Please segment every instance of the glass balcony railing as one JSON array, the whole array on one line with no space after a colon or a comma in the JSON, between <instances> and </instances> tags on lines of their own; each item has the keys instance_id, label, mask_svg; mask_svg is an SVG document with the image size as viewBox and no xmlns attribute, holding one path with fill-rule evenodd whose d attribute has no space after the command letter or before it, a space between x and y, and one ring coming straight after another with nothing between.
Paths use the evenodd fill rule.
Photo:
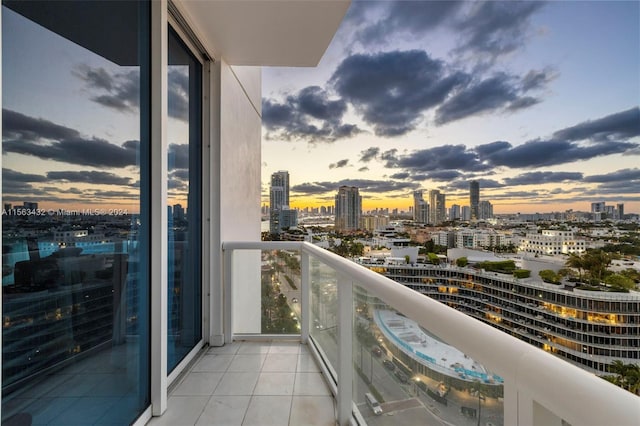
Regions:
<instances>
[{"instance_id":1,"label":"glass balcony railing","mask_svg":"<svg viewBox=\"0 0 640 426\"><path fill-rule=\"evenodd\" d=\"M225 242L223 246L225 258L225 293L231 308L225 317L225 340L229 341L276 334L296 338L308 344L336 398L338 423L342 425L354 420L358 424L381 425L394 424L438 424L443 422L459 425L571 425L634 424L640 414L640 399L573 365L354 263L308 243L288 242ZM257 282L261 282L261 292L257 291Z\"/></svg>"}]
</instances>

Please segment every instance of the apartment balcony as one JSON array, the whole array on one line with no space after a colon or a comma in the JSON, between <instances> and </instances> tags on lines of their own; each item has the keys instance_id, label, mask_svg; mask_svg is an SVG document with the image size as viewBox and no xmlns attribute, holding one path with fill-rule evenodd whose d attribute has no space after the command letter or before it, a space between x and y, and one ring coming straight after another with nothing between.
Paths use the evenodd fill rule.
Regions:
<instances>
[{"instance_id":1,"label":"apartment balcony","mask_svg":"<svg viewBox=\"0 0 640 426\"><path fill-rule=\"evenodd\" d=\"M224 308L225 346L206 349L170 391L167 413L150 421L150 425L171 424L359 424L384 425L388 424L525 425L632 425L640 418L639 398L585 371L371 271L309 243L271 242L224 242L223 249ZM370 397L379 401L382 414L375 415Z\"/></svg>"}]
</instances>

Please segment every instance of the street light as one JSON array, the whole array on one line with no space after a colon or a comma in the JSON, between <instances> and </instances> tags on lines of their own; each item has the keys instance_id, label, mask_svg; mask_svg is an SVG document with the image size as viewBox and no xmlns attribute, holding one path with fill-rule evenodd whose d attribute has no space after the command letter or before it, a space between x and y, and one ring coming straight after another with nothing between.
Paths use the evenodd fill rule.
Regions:
<instances>
[{"instance_id":1,"label":"street light","mask_svg":"<svg viewBox=\"0 0 640 426\"><path fill-rule=\"evenodd\" d=\"M417 376L416 376L412 379L414 380L415 392L416 396L419 397L419 384L421 381L421 379Z\"/></svg>"}]
</instances>

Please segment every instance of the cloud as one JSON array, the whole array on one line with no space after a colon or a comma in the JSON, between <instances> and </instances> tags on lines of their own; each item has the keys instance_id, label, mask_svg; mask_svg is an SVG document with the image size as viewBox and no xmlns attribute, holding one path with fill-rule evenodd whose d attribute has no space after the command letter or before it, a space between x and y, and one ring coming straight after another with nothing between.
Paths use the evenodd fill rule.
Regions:
<instances>
[{"instance_id":1,"label":"cloud","mask_svg":"<svg viewBox=\"0 0 640 426\"><path fill-rule=\"evenodd\" d=\"M478 171L490 168L479 161L478 154L472 150L467 149L465 145L444 145L438 147L414 151L406 155L396 157L392 167L399 167L412 172L419 172L432 173L435 171L454 170Z\"/></svg>"},{"instance_id":2,"label":"cloud","mask_svg":"<svg viewBox=\"0 0 640 426\"><path fill-rule=\"evenodd\" d=\"M425 174L427 175L422 179L430 179L436 181L451 181L458 178L462 176L462 173L456 170L443 170L439 171L436 171Z\"/></svg>"},{"instance_id":3,"label":"cloud","mask_svg":"<svg viewBox=\"0 0 640 426\"><path fill-rule=\"evenodd\" d=\"M84 138L75 130L61 126L46 120L33 118L13 111L3 109L3 151L16 153L65 163L97 167L123 167L136 165L139 148L139 141L126 141L120 146L101 139L93 138Z\"/></svg>"},{"instance_id":4,"label":"cloud","mask_svg":"<svg viewBox=\"0 0 640 426\"><path fill-rule=\"evenodd\" d=\"M24 173L3 167L2 172L2 177L3 183L8 182L23 183L46 182L48 181L47 177L42 175Z\"/></svg>"},{"instance_id":5,"label":"cloud","mask_svg":"<svg viewBox=\"0 0 640 426\"><path fill-rule=\"evenodd\" d=\"M330 164L329 167L330 169L339 168L343 168L347 166L349 161L348 159L342 159L344 160L339 160L338 162Z\"/></svg>"},{"instance_id":6,"label":"cloud","mask_svg":"<svg viewBox=\"0 0 640 426\"><path fill-rule=\"evenodd\" d=\"M548 171L544 172L534 172L524 173L511 178L505 178L504 183L509 186L520 185L542 184L563 182L566 181L578 181L583 178L583 174L579 172L553 172Z\"/></svg>"},{"instance_id":7,"label":"cloud","mask_svg":"<svg viewBox=\"0 0 640 426\"><path fill-rule=\"evenodd\" d=\"M361 115L364 121L373 126L376 136L401 136L415 129L422 118L422 113L442 102L452 90L467 83L470 78L467 74L461 72L447 73L443 62L429 57L426 52L418 50L395 51L372 54L355 54L343 59L328 82L344 100L350 102Z\"/></svg>"},{"instance_id":8,"label":"cloud","mask_svg":"<svg viewBox=\"0 0 640 426\"><path fill-rule=\"evenodd\" d=\"M607 183L612 182L623 182L636 181L640 180L640 168L634 168L632 169L623 169L613 172L606 174L598 175L594 175L588 176L583 179L586 182ZM638 191L640 194L640 187L638 187Z\"/></svg>"},{"instance_id":9,"label":"cloud","mask_svg":"<svg viewBox=\"0 0 640 426\"><path fill-rule=\"evenodd\" d=\"M495 180L487 179L473 179L479 182L480 189L481 193L483 189L494 188L501 188L505 185ZM467 191L468 194L469 188L469 181L465 180L460 180L452 182L448 185L448 188L462 190Z\"/></svg>"},{"instance_id":10,"label":"cloud","mask_svg":"<svg viewBox=\"0 0 640 426\"><path fill-rule=\"evenodd\" d=\"M392 179L398 179L400 180L409 178L411 176L410 173L406 172L398 172L400 173L396 173L389 176Z\"/></svg>"},{"instance_id":11,"label":"cloud","mask_svg":"<svg viewBox=\"0 0 640 426\"><path fill-rule=\"evenodd\" d=\"M268 131L267 139L275 139L294 140L299 139L311 142L332 142L339 139L350 138L362 131L355 125L342 123L343 117L347 110L347 103L342 99L331 99L327 91L317 86L310 86L300 90L297 94L287 96L283 102L278 102L272 99L263 99L262 106L262 123Z\"/></svg>"},{"instance_id":12,"label":"cloud","mask_svg":"<svg viewBox=\"0 0 640 426\"><path fill-rule=\"evenodd\" d=\"M483 55L488 55L489 59L494 59L498 57L515 51L524 45L529 34L531 16L542 8L545 2L535 1L501 2L494 1L472 2L462 17L455 23L455 27L463 37L457 50L461 52L469 52L476 56Z\"/></svg>"},{"instance_id":13,"label":"cloud","mask_svg":"<svg viewBox=\"0 0 640 426\"><path fill-rule=\"evenodd\" d=\"M169 156L168 165L168 170L172 171L175 169L189 169L189 144L169 144L168 151Z\"/></svg>"},{"instance_id":14,"label":"cloud","mask_svg":"<svg viewBox=\"0 0 640 426\"><path fill-rule=\"evenodd\" d=\"M369 168L365 166L358 169L359 172L364 172L369 171Z\"/></svg>"},{"instance_id":15,"label":"cloud","mask_svg":"<svg viewBox=\"0 0 640 426\"><path fill-rule=\"evenodd\" d=\"M89 90L96 93L91 99L95 102L112 109L122 112L133 112L138 110L140 98L139 71L134 70L123 72L110 72L101 67L95 68L85 64L79 64L72 72L72 74L84 81Z\"/></svg>"},{"instance_id":16,"label":"cloud","mask_svg":"<svg viewBox=\"0 0 640 426\"><path fill-rule=\"evenodd\" d=\"M377 157L381 150L377 147L371 147L363 151L361 151L361 155L359 161L362 162L368 162Z\"/></svg>"},{"instance_id":17,"label":"cloud","mask_svg":"<svg viewBox=\"0 0 640 426\"><path fill-rule=\"evenodd\" d=\"M493 166L506 166L512 168L526 168L557 165L614 154L620 154L637 147L637 144L626 142L607 142L584 144L559 140L533 140L517 146L513 146L507 142L496 142L485 145L481 145L475 148L479 155L480 161Z\"/></svg>"},{"instance_id":18,"label":"cloud","mask_svg":"<svg viewBox=\"0 0 640 426\"><path fill-rule=\"evenodd\" d=\"M553 80L557 77L557 74L552 68L548 67L542 70L530 70L521 80L521 88L522 92L527 92L533 90L543 89Z\"/></svg>"},{"instance_id":19,"label":"cloud","mask_svg":"<svg viewBox=\"0 0 640 426\"><path fill-rule=\"evenodd\" d=\"M537 104L541 100L528 96L522 97L519 91L517 79L504 73L499 73L490 78L473 83L447 99L436 111L435 123L440 125L474 115L496 111L502 111L506 110L513 111Z\"/></svg>"},{"instance_id":20,"label":"cloud","mask_svg":"<svg viewBox=\"0 0 640 426\"><path fill-rule=\"evenodd\" d=\"M105 185L124 185L128 186L131 182L130 178L119 176L113 173L98 171L52 171L47 173L47 178L53 180L57 180L75 183L85 183Z\"/></svg>"},{"instance_id":21,"label":"cloud","mask_svg":"<svg viewBox=\"0 0 640 426\"><path fill-rule=\"evenodd\" d=\"M385 43L391 34L402 32L414 34L425 34L447 22L460 10L464 2L452 1L425 1L421 2L398 1L391 2L381 19L359 31L356 38L365 45Z\"/></svg>"},{"instance_id":22,"label":"cloud","mask_svg":"<svg viewBox=\"0 0 640 426\"><path fill-rule=\"evenodd\" d=\"M291 187L291 192L301 195L312 195L332 193L336 193L340 186L353 186L358 187L360 192L371 193L384 193L394 191L404 191L416 189L418 185L412 182L402 182L386 180L349 179L348 179L335 182L316 182L299 184Z\"/></svg>"},{"instance_id":23,"label":"cloud","mask_svg":"<svg viewBox=\"0 0 640 426\"><path fill-rule=\"evenodd\" d=\"M2 108L2 132L3 140L29 141L42 140L50 140L71 139L80 137L79 131L56 124L50 121L40 118L35 118L10 110Z\"/></svg>"},{"instance_id":24,"label":"cloud","mask_svg":"<svg viewBox=\"0 0 640 426\"><path fill-rule=\"evenodd\" d=\"M596 120L588 121L555 132L552 136L556 139L572 141L583 140L595 140L599 141L608 140L614 138L631 138L640 135L640 107L635 107L630 109L609 115Z\"/></svg>"},{"instance_id":25,"label":"cloud","mask_svg":"<svg viewBox=\"0 0 640 426\"><path fill-rule=\"evenodd\" d=\"M184 121L188 121L189 117L189 82L188 67L184 66L170 66L168 74L167 88L168 116Z\"/></svg>"}]
</instances>

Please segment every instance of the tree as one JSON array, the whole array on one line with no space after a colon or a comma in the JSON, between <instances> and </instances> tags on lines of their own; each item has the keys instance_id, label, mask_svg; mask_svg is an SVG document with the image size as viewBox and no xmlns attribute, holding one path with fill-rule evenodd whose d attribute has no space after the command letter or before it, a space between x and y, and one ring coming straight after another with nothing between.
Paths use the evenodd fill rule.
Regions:
<instances>
[{"instance_id":1,"label":"tree","mask_svg":"<svg viewBox=\"0 0 640 426\"><path fill-rule=\"evenodd\" d=\"M468 261L467 257L461 257L456 260L456 265L459 267L464 267L468 265Z\"/></svg>"},{"instance_id":2,"label":"tree","mask_svg":"<svg viewBox=\"0 0 640 426\"><path fill-rule=\"evenodd\" d=\"M542 279L545 282L555 284L560 284L561 282L561 276L552 270L546 269L547 270L543 270L539 271L539 275Z\"/></svg>"},{"instance_id":3,"label":"tree","mask_svg":"<svg viewBox=\"0 0 640 426\"><path fill-rule=\"evenodd\" d=\"M627 292L635 287L635 282L631 279L623 275L619 274L613 274L605 277L605 283L610 286L612 290L617 291L622 291Z\"/></svg>"},{"instance_id":4,"label":"tree","mask_svg":"<svg viewBox=\"0 0 640 426\"><path fill-rule=\"evenodd\" d=\"M584 262L582 257L576 254L573 253L569 255L569 259L565 262L566 267L574 268L578 270L579 277L579 281L582 282L582 274L583 270L585 267L585 262Z\"/></svg>"},{"instance_id":5,"label":"tree","mask_svg":"<svg viewBox=\"0 0 640 426\"><path fill-rule=\"evenodd\" d=\"M632 363L626 364L620 360L615 360L609 366L609 372L615 374L612 376L604 376L603 378L624 389L637 395L640 391L640 365Z\"/></svg>"}]
</instances>

